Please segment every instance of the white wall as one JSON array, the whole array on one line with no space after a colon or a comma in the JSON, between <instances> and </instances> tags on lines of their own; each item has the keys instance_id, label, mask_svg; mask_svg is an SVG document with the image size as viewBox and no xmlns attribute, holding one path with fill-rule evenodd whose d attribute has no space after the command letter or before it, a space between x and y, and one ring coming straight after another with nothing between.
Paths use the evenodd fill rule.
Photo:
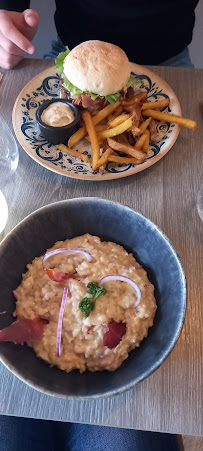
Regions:
<instances>
[{"instance_id":1,"label":"white wall","mask_svg":"<svg viewBox=\"0 0 203 451\"><path fill-rule=\"evenodd\" d=\"M55 0L31 0L31 8L35 9L39 12L40 16L40 20L38 32L33 42L36 47L35 58L42 58L44 54L51 48L50 44L52 39L56 37L56 33L54 21L53 17L55 9ZM192 43L190 45L190 54L192 61L196 66L194 67L203 68L203 0L200 0L196 9L196 22L193 37ZM68 0L73 1L75 0Z\"/></svg>"}]
</instances>

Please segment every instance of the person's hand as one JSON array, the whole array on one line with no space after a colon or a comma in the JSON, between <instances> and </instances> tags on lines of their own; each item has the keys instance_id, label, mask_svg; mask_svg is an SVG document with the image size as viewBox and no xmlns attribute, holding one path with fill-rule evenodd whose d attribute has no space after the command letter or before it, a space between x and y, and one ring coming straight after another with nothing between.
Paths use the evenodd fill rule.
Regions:
<instances>
[{"instance_id":1,"label":"person's hand","mask_svg":"<svg viewBox=\"0 0 203 451\"><path fill-rule=\"evenodd\" d=\"M35 51L35 47L31 42L35 35L37 30L39 19L38 13L34 10L28 9L21 13L10 11L0 10L0 67L7 69L11 69L16 66L19 61L27 54L33 54Z\"/></svg>"}]
</instances>

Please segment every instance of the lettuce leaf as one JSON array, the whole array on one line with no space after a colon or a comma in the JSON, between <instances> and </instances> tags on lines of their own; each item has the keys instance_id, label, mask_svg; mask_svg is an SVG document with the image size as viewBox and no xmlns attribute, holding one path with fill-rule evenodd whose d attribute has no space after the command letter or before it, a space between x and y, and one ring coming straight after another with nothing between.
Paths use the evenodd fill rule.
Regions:
<instances>
[{"instance_id":1,"label":"lettuce leaf","mask_svg":"<svg viewBox=\"0 0 203 451\"><path fill-rule=\"evenodd\" d=\"M75 86L67 79L63 73L62 72L62 76L64 80L63 85L70 93L73 96L78 96L84 94L86 94L90 96L92 100L96 100L97 98L101 98L101 99L105 98L109 103L114 104L120 95L120 92L118 92L114 94L105 96L101 96L97 94L90 92L81 90Z\"/></svg>"},{"instance_id":2,"label":"lettuce leaf","mask_svg":"<svg viewBox=\"0 0 203 451\"><path fill-rule=\"evenodd\" d=\"M90 96L92 100L96 100L96 98L100 98L101 99L105 98L105 100L112 104L114 104L116 102L120 95L120 92L118 92L114 94L105 96L101 96L90 92L86 92L84 93Z\"/></svg>"},{"instance_id":3,"label":"lettuce leaf","mask_svg":"<svg viewBox=\"0 0 203 451\"><path fill-rule=\"evenodd\" d=\"M116 102L120 95L120 92L117 92L117 93L110 95L105 96L105 98L108 102L112 104L116 103Z\"/></svg>"},{"instance_id":4,"label":"lettuce leaf","mask_svg":"<svg viewBox=\"0 0 203 451\"><path fill-rule=\"evenodd\" d=\"M141 79L137 78L131 74L129 80L127 84L127 88L131 87L133 84L139 84L143 85L143 83Z\"/></svg>"},{"instance_id":5,"label":"lettuce leaf","mask_svg":"<svg viewBox=\"0 0 203 451\"><path fill-rule=\"evenodd\" d=\"M104 97L97 94L95 94L91 92L86 91L88 92L85 92L85 94L89 95L93 101L97 99L97 98L101 98L101 99Z\"/></svg>"},{"instance_id":6,"label":"lettuce leaf","mask_svg":"<svg viewBox=\"0 0 203 451\"><path fill-rule=\"evenodd\" d=\"M71 94L72 96L79 95L83 94L83 91L78 88L71 83L68 79L68 77L67 79L63 73L62 75L64 80L63 85Z\"/></svg>"},{"instance_id":7,"label":"lettuce leaf","mask_svg":"<svg viewBox=\"0 0 203 451\"><path fill-rule=\"evenodd\" d=\"M62 75L63 71L63 63L65 58L70 52L69 48L68 47L67 45L66 48L67 50L65 52L61 52L57 57L55 61L56 67Z\"/></svg>"}]
</instances>

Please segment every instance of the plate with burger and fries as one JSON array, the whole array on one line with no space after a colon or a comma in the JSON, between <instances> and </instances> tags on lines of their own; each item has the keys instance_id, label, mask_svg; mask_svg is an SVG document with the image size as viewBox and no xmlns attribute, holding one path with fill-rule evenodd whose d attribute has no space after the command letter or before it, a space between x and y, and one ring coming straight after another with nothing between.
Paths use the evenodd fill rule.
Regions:
<instances>
[{"instance_id":1,"label":"plate with burger and fries","mask_svg":"<svg viewBox=\"0 0 203 451\"><path fill-rule=\"evenodd\" d=\"M68 49L57 57L55 66L44 71L31 80L23 89L16 100L13 111L13 124L15 133L19 142L26 152L36 161L45 167L57 173L74 178L97 181L114 179L128 176L141 171L156 163L171 149L179 134L181 125L194 131L198 127L194 120L182 117L180 104L174 92L166 82L154 73L146 68L130 62L123 50L114 45L100 41L87 41L75 47L72 51ZM54 146L42 136L36 118L36 112L39 106L47 99L62 99L66 98L80 109L81 115L81 122L78 126L78 130L72 134L66 144L59 143Z\"/></svg>"}]
</instances>

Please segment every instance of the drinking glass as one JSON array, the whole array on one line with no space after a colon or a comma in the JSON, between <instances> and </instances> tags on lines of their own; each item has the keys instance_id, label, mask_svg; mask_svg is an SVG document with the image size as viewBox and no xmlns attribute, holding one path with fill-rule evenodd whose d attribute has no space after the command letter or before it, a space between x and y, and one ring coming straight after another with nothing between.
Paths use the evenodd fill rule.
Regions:
<instances>
[{"instance_id":1,"label":"drinking glass","mask_svg":"<svg viewBox=\"0 0 203 451\"><path fill-rule=\"evenodd\" d=\"M8 126L1 116L0 118L0 242L3 237L3 231L6 225L8 217L8 208L6 200L1 190L15 171L17 167L19 158L18 148L15 140Z\"/></svg>"},{"instance_id":2,"label":"drinking glass","mask_svg":"<svg viewBox=\"0 0 203 451\"><path fill-rule=\"evenodd\" d=\"M203 219L203 183L202 183L198 192L197 199L197 208L199 215L202 221Z\"/></svg>"},{"instance_id":3,"label":"drinking glass","mask_svg":"<svg viewBox=\"0 0 203 451\"><path fill-rule=\"evenodd\" d=\"M2 192L0 190L0 242L3 237L3 235L2 233L6 225L8 217L8 208L6 200Z\"/></svg>"},{"instance_id":4,"label":"drinking glass","mask_svg":"<svg viewBox=\"0 0 203 451\"><path fill-rule=\"evenodd\" d=\"M17 167L18 163L19 156L18 149L15 139L8 126L1 116L0 119L0 190L15 171Z\"/></svg>"}]
</instances>

